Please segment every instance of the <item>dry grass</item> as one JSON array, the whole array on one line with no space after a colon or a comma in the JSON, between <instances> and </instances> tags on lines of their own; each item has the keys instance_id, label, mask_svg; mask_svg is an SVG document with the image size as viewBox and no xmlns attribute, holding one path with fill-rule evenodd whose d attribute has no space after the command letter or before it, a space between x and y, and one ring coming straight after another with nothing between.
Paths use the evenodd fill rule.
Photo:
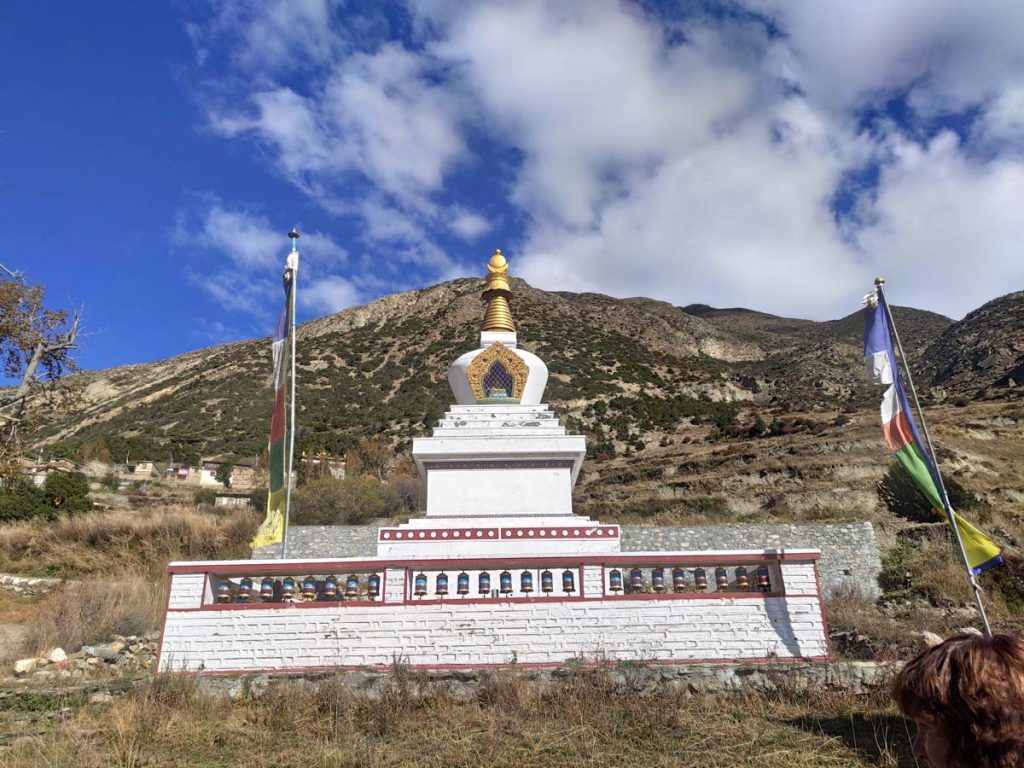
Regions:
<instances>
[{"instance_id":1,"label":"dry grass","mask_svg":"<svg viewBox=\"0 0 1024 768\"><path fill-rule=\"evenodd\" d=\"M744 695L687 697L682 691L664 690L649 696L618 690L603 673L583 670L543 689L510 674L498 675L473 697L457 697L433 687L421 690L414 675L398 675L390 692L373 697L351 693L336 677L318 682L288 682L273 686L261 699L231 703L213 701L198 694L191 678L165 677L121 698L106 710L72 703L72 714L62 723L39 717L44 732L11 741L0 749L0 763L11 768L43 766L243 766L247 768L341 766L412 768L618 766L653 768L785 766L795 768L829 766L902 768L911 766L906 726L885 699L868 700L833 694L805 697ZM70 705L68 698L53 707Z\"/></svg>"},{"instance_id":2,"label":"dry grass","mask_svg":"<svg viewBox=\"0 0 1024 768\"><path fill-rule=\"evenodd\" d=\"M143 576L131 576L112 581L88 581L66 586L52 593L41 603L34 619L30 624L25 650L39 655L54 647L61 647L70 652L85 644L108 641L112 635L138 635L161 627L166 596L166 584L165 580L155 581Z\"/></svg>"},{"instance_id":3,"label":"dry grass","mask_svg":"<svg viewBox=\"0 0 1024 768\"><path fill-rule=\"evenodd\" d=\"M62 517L55 521L39 520L0 526L0 571L32 575L71 578L146 573L156 576L161 575L168 561L241 558L248 556L248 545L259 522L257 514L245 511L236 511L226 515L198 512L185 506L170 506L151 510L98 512Z\"/></svg>"}]
</instances>

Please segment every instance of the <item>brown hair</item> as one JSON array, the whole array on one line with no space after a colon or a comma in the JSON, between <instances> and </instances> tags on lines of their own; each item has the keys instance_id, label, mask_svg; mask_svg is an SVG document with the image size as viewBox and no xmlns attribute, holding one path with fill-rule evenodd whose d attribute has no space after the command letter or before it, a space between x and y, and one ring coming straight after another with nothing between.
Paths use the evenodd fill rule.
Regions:
<instances>
[{"instance_id":1,"label":"brown hair","mask_svg":"<svg viewBox=\"0 0 1024 768\"><path fill-rule=\"evenodd\" d=\"M949 743L952 765L985 768L1024 768L1024 640L1005 634L996 634L990 638L973 634L961 634L924 651L908 663L894 679L892 689L895 700L904 716L944 731Z\"/></svg>"}]
</instances>

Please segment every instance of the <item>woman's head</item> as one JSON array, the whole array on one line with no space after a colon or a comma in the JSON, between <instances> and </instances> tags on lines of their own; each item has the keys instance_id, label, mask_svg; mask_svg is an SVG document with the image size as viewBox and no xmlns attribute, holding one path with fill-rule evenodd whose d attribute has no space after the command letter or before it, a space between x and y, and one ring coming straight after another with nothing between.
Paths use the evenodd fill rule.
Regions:
<instances>
[{"instance_id":1,"label":"woman's head","mask_svg":"<svg viewBox=\"0 0 1024 768\"><path fill-rule=\"evenodd\" d=\"M931 768L1024 768L1024 640L999 633L990 638L971 633L953 637L921 653L904 667L893 682L893 696L903 714L918 723L919 733L914 745L914 755L926 759Z\"/></svg>"}]
</instances>

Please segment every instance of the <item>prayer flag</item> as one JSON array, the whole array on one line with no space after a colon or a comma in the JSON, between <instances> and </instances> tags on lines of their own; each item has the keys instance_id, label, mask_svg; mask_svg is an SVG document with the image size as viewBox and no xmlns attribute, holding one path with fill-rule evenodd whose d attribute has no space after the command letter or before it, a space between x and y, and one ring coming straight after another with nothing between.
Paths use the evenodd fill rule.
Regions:
<instances>
[{"instance_id":1,"label":"prayer flag","mask_svg":"<svg viewBox=\"0 0 1024 768\"><path fill-rule=\"evenodd\" d=\"M906 393L894 351L889 322L889 309L881 290L866 296L864 348L864 360L868 376L874 384L886 387L881 406L882 429L886 443L935 511L945 516L945 507L940 489L938 470L919 433ZM954 512L953 517L963 543L970 568L976 574L1002 563L999 548L984 534Z\"/></svg>"},{"instance_id":2,"label":"prayer flag","mask_svg":"<svg viewBox=\"0 0 1024 768\"><path fill-rule=\"evenodd\" d=\"M255 548L283 542L285 519L285 444L286 422L285 397L288 366L288 337L293 306L292 298L293 270L290 262L284 274L285 305L279 317L271 346L273 362L274 404L271 421L269 445L269 488L266 515L253 540L251 547Z\"/></svg>"}]
</instances>

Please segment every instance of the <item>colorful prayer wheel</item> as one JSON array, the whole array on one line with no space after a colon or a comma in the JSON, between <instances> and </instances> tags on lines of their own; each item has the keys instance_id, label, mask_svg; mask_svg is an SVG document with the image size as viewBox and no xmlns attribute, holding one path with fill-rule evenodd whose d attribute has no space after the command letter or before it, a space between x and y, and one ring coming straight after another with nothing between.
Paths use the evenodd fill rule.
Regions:
<instances>
[{"instance_id":1,"label":"colorful prayer wheel","mask_svg":"<svg viewBox=\"0 0 1024 768\"><path fill-rule=\"evenodd\" d=\"M748 590L750 586L749 578L747 568L740 566L735 569L735 575L737 588L743 590Z\"/></svg>"},{"instance_id":2,"label":"colorful prayer wheel","mask_svg":"<svg viewBox=\"0 0 1024 768\"><path fill-rule=\"evenodd\" d=\"M264 577L261 582L260 591L260 597L263 602L272 601L274 594L274 580L270 577Z\"/></svg>"},{"instance_id":3,"label":"colorful prayer wheel","mask_svg":"<svg viewBox=\"0 0 1024 768\"><path fill-rule=\"evenodd\" d=\"M686 589L686 574L685 569L678 567L673 569L672 574L673 591L676 593L683 593Z\"/></svg>"},{"instance_id":4,"label":"colorful prayer wheel","mask_svg":"<svg viewBox=\"0 0 1024 768\"><path fill-rule=\"evenodd\" d=\"M701 568L696 568L693 572L695 586L697 590L704 591L708 589L707 575L705 569Z\"/></svg>"},{"instance_id":5,"label":"colorful prayer wheel","mask_svg":"<svg viewBox=\"0 0 1024 768\"><path fill-rule=\"evenodd\" d=\"M567 568L562 574L562 586L563 592L570 593L575 592L575 580L573 571Z\"/></svg>"},{"instance_id":6,"label":"colorful prayer wheel","mask_svg":"<svg viewBox=\"0 0 1024 768\"><path fill-rule=\"evenodd\" d=\"M525 569L521 574L521 592L529 594L529 593L533 592L533 573Z\"/></svg>"},{"instance_id":7,"label":"colorful prayer wheel","mask_svg":"<svg viewBox=\"0 0 1024 768\"><path fill-rule=\"evenodd\" d=\"M771 591L771 587L770 572L767 566L763 565L757 568L755 572L756 582L758 591L764 592L766 593Z\"/></svg>"},{"instance_id":8,"label":"colorful prayer wheel","mask_svg":"<svg viewBox=\"0 0 1024 768\"><path fill-rule=\"evenodd\" d=\"M425 574L421 573L416 575L414 582L414 595L418 597L426 596L427 592L427 578Z\"/></svg>"},{"instance_id":9,"label":"colorful prayer wheel","mask_svg":"<svg viewBox=\"0 0 1024 768\"><path fill-rule=\"evenodd\" d=\"M478 594L483 595L489 595L491 591L491 577L488 571L479 572L478 581Z\"/></svg>"},{"instance_id":10,"label":"colorful prayer wheel","mask_svg":"<svg viewBox=\"0 0 1024 768\"><path fill-rule=\"evenodd\" d=\"M295 598L296 582L294 578L289 576L284 578L281 585L281 596L284 601L290 601Z\"/></svg>"},{"instance_id":11,"label":"colorful prayer wheel","mask_svg":"<svg viewBox=\"0 0 1024 768\"><path fill-rule=\"evenodd\" d=\"M244 577L240 582L237 596L240 602L250 602L253 596L253 580L249 577Z\"/></svg>"},{"instance_id":12,"label":"colorful prayer wheel","mask_svg":"<svg viewBox=\"0 0 1024 768\"><path fill-rule=\"evenodd\" d=\"M345 592L344 594L346 598L359 598L359 578L357 574L349 574L346 579L345 584Z\"/></svg>"},{"instance_id":13,"label":"colorful prayer wheel","mask_svg":"<svg viewBox=\"0 0 1024 768\"><path fill-rule=\"evenodd\" d=\"M436 583L435 594L439 596L446 596L449 592L449 580L447 574L441 571L436 578Z\"/></svg>"},{"instance_id":14,"label":"colorful prayer wheel","mask_svg":"<svg viewBox=\"0 0 1024 768\"><path fill-rule=\"evenodd\" d=\"M609 574L609 586L611 591L616 592L621 592L623 588L623 580L621 571L617 569L612 569Z\"/></svg>"},{"instance_id":15,"label":"colorful prayer wheel","mask_svg":"<svg viewBox=\"0 0 1024 768\"><path fill-rule=\"evenodd\" d=\"M328 575L323 582L322 595L325 600L336 600L338 593L338 586L337 577L333 575Z\"/></svg>"},{"instance_id":16,"label":"colorful prayer wheel","mask_svg":"<svg viewBox=\"0 0 1024 768\"><path fill-rule=\"evenodd\" d=\"M513 593L512 580L512 575L508 570L501 572L499 578L500 588L500 592L507 595Z\"/></svg>"},{"instance_id":17,"label":"colorful prayer wheel","mask_svg":"<svg viewBox=\"0 0 1024 768\"><path fill-rule=\"evenodd\" d=\"M664 568L658 567L652 569L651 581L652 587L655 592L661 593L665 591L665 573Z\"/></svg>"},{"instance_id":18,"label":"colorful prayer wheel","mask_svg":"<svg viewBox=\"0 0 1024 768\"><path fill-rule=\"evenodd\" d=\"M232 599L232 581L225 579L219 582L216 591L216 602L221 603L229 603Z\"/></svg>"},{"instance_id":19,"label":"colorful prayer wheel","mask_svg":"<svg viewBox=\"0 0 1024 768\"><path fill-rule=\"evenodd\" d=\"M372 599L380 596L380 592L381 578L379 574L374 573L369 575L367 582L367 596Z\"/></svg>"},{"instance_id":20,"label":"colorful prayer wheel","mask_svg":"<svg viewBox=\"0 0 1024 768\"><path fill-rule=\"evenodd\" d=\"M462 595L468 594L470 590L470 579L469 574L463 571L457 575L457 594Z\"/></svg>"},{"instance_id":21,"label":"colorful prayer wheel","mask_svg":"<svg viewBox=\"0 0 1024 768\"><path fill-rule=\"evenodd\" d=\"M553 592L553 576L551 570L544 570L541 574L541 591L546 594Z\"/></svg>"},{"instance_id":22,"label":"colorful prayer wheel","mask_svg":"<svg viewBox=\"0 0 1024 768\"><path fill-rule=\"evenodd\" d=\"M720 591L727 590L729 585L729 578L726 568L720 566L715 568L715 574L716 588Z\"/></svg>"},{"instance_id":23,"label":"colorful prayer wheel","mask_svg":"<svg viewBox=\"0 0 1024 768\"><path fill-rule=\"evenodd\" d=\"M304 578L302 582L301 593L302 599L308 602L316 599L317 586L315 577L311 575Z\"/></svg>"},{"instance_id":24,"label":"colorful prayer wheel","mask_svg":"<svg viewBox=\"0 0 1024 768\"><path fill-rule=\"evenodd\" d=\"M632 592L638 592L643 590L644 582L643 573L641 569L637 568L630 569L629 579Z\"/></svg>"}]
</instances>

